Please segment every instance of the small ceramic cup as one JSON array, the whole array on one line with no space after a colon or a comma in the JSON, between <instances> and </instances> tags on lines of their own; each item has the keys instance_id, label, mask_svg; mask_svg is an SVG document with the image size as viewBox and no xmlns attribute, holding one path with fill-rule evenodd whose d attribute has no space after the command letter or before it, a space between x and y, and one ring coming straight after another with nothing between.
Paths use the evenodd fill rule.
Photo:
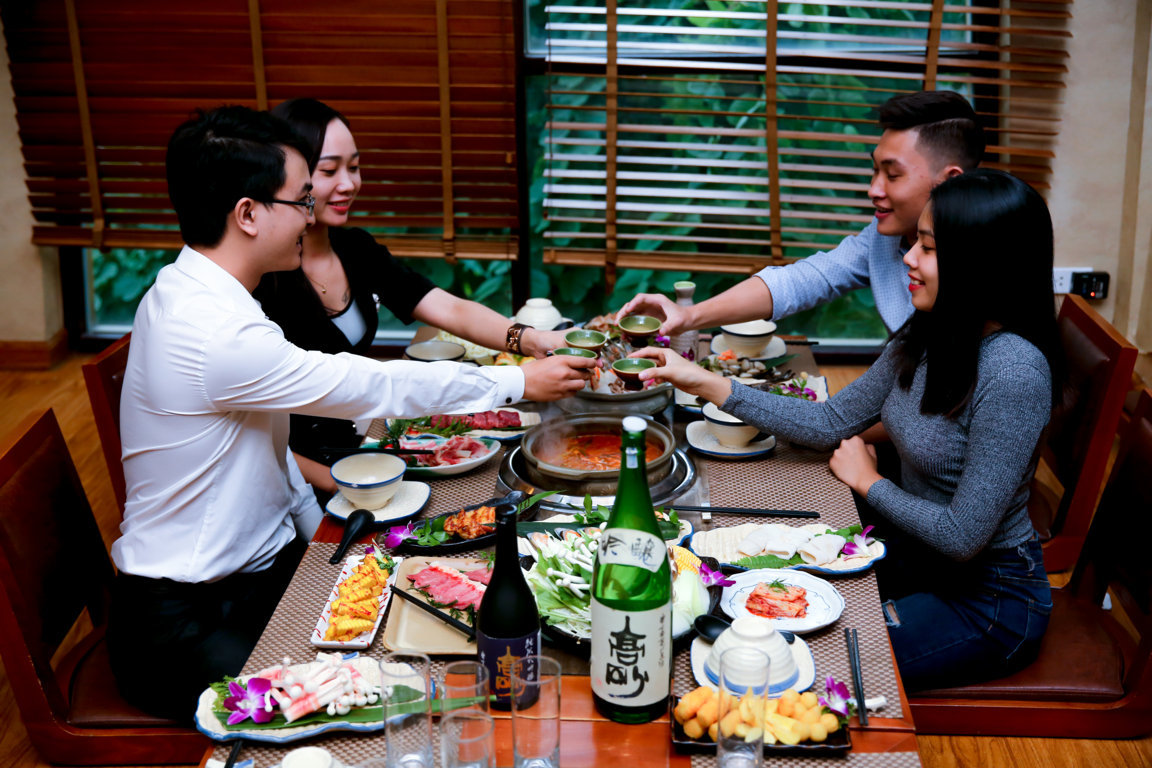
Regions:
<instances>
[{"instance_id":1,"label":"small ceramic cup","mask_svg":"<svg viewBox=\"0 0 1152 768\"><path fill-rule=\"evenodd\" d=\"M593 359L597 358L599 356L592 350L569 347L558 347L551 352L555 355L563 355Z\"/></svg>"},{"instance_id":2,"label":"small ceramic cup","mask_svg":"<svg viewBox=\"0 0 1152 768\"><path fill-rule=\"evenodd\" d=\"M757 357L765 351L766 347L772 340L777 325L772 321L766 320L756 320L747 322L721 326L721 330L723 334L723 343L739 357Z\"/></svg>"},{"instance_id":3,"label":"small ceramic cup","mask_svg":"<svg viewBox=\"0 0 1152 768\"><path fill-rule=\"evenodd\" d=\"M633 391L642 389L645 383L639 379L639 375L642 370L655 367L656 363L652 359L642 358L623 358L612 363L612 370L624 385L625 389Z\"/></svg>"},{"instance_id":4,"label":"small ceramic cup","mask_svg":"<svg viewBox=\"0 0 1152 768\"><path fill-rule=\"evenodd\" d=\"M661 321L655 317L643 315L629 315L619 320L617 324L620 329L625 340L631 347L636 348L647 346L660 327Z\"/></svg>"},{"instance_id":5,"label":"small ceramic cup","mask_svg":"<svg viewBox=\"0 0 1152 768\"><path fill-rule=\"evenodd\" d=\"M733 448L739 448L747 445L759 432L759 428L747 424L735 417L720 410L715 404L708 402L702 407L701 414L705 418L708 430L721 445Z\"/></svg>"},{"instance_id":6,"label":"small ceramic cup","mask_svg":"<svg viewBox=\"0 0 1152 768\"><path fill-rule=\"evenodd\" d=\"M574 329L567 332L564 337L566 344L571 347L587 350L593 352L598 356L601 350L607 342L607 335L598 331L583 329Z\"/></svg>"}]
</instances>

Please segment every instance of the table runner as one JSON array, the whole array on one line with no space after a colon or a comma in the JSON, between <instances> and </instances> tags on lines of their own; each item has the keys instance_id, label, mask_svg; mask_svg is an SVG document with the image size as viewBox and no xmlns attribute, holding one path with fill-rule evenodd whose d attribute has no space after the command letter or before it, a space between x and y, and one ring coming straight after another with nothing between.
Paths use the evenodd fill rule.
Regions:
<instances>
[{"instance_id":1,"label":"table runner","mask_svg":"<svg viewBox=\"0 0 1152 768\"><path fill-rule=\"evenodd\" d=\"M714 505L802 509L813 509L821 513L820 521L836 528L859 522L851 494L827 469L827 455L782 443L766 458L737 461L717 460L693 454L703 485ZM879 716L898 719L903 716L890 649L881 613L874 572L831 580L847 601L842 617L828 628L804 635L815 657L818 692L827 674L851 685L843 627L859 628L865 692L869 697L883 695L888 703ZM340 570L327 562L336 545L314 542L308 549L281 602L244 668L246 674L280 662L286 655L297 663L314 658L316 650L308 640ZM497 458L465 476L423 478L432 488L430 502L420 517L430 517L481 501L494 495L502 450ZM339 750L338 758L350 765L383 755L384 737L358 734L348 739L335 734L317 741ZM912 768L920 764L916 753L850 753L847 760L854 766L892 766ZM249 744L243 753L262 767L277 764L290 746ZM674 693L680 695L694 687L687 650L676 655ZM747 522L754 518L716 513L704 527L723 527ZM826 764L828 758L786 758L788 766ZM385 652L380 642L385 624L367 653L378 658ZM714 765L714 758L693 756L692 766ZM216 759L226 759L227 747L222 745L213 750ZM782 758L768 760L765 765L783 765ZM433 660L434 673L439 673L443 663ZM786 486L775 478L787 478Z\"/></svg>"},{"instance_id":2,"label":"table runner","mask_svg":"<svg viewBox=\"0 0 1152 768\"><path fill-rule=\"evenodd\" d=\"M849 768L920 768L922 764L917 752L892 752L870 753L850 752L842 759L827 757L767 757L761 765L765 768L840 768L845 765ZM711 755L693 755L691 759L691 768L714 768L717 759Z\"/></svg>"}]
</instances>

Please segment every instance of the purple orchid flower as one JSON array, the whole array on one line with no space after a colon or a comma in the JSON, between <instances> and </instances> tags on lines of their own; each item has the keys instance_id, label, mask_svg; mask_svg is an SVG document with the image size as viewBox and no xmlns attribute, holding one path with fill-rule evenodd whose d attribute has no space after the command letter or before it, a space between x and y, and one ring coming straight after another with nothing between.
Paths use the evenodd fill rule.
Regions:
<instances>
[{"instance_id":1,"label":"purple orchid flower","mask_svg":"<svg viewBox=\"0 0 1152 768\"><path fill-rule=\"evenodd\" d=\"M734 581L726 578L721 571L712 569L706 563L700 563L699 573L701 580L705 587L716 585L724 587L734 585Z\"/></svg>"},{"instance_id":2,"label":"purple orchid flower","mask_svg":"<svg viewBox=\"0 0 1152 768\"><path fill-rule=\"evenodd\" d=\"M656 335L654 338L654 346L667 347L670 345L670 337L661 335Z\"/></svg>"},{"instance_id":3,"label":"purple orchid flower","mask_svg":"<svg viewBox=\"0 0 1152 768\"><path fill-rule=\"evenodd\" d=\"M826 695L817 699L820 705L827 708L839 717L846 719L849 715L850 702L848 687L843 683L837 682L830 674L826 679Z\"/></svg>"},{"instance_id":4,"label":"purple orchid flower","mask_svg":"<svg viewBox=\"0 0 1152 768\"><path fill-rule=\"evenodd\" d=\"M227 724L232 725L239 723L250 717L256 723L261 724L269 722L274 718L276 705L271 699L270 692L272 685L268 679L260 677L249 678L247 688L235 681L230 681L228 685L230 696L225 698L224 707L232 712L227 719Z\"/></svg>"},{"instance_id":5,"label":"purple orchid flower","mask_svg":"<svg viewBox=\"0 0 1152 768\"><path fill-rule=\"evenodd\" d=\"M414 532L415 522L400 526L394 526L388 529L384 542L386 547L390 548L394 548L398 546L404 541L411 538L417 538Z\"/></svg>"},{"instance_id":6,"label":"purple orchid flower","mask_svg":"<svg viewBox=\"0 0 1152 768\"><path fill-rule=\"evenodd\" d=\"M869 525L859 534L854 535L850 541L846 543L842 550L842 555L846 557L852 557L867 554L867 549L875 540L868 536L873 527Z\"/></svg>"}]
</instances>

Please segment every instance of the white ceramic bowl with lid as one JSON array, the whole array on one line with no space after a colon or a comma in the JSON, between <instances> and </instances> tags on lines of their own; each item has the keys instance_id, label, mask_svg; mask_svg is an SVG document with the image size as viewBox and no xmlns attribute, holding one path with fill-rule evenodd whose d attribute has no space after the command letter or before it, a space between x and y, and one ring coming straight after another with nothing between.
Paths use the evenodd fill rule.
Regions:
<instances>
[{"instance_id":1,"label":"white ceramic bowl with lid","mask_svg":"<svg viewBox=\"0 0 1152 768\"><path fill-rule=\"evenodd\" d=\"M731 626L717 637L704 664L706 677L715 685L719 680L720 657L727 649L745 646L756 648L767 654L770 660L769 695L776 695L794 685L800 676L797 665L789 646L780 634L774 629L770 620L756 616L744 616L734 620Z\"/></svg>"},{"instance_id":2,"label":"white ceramic bowl with lid","mask_svg":"<svg viewBox=\"0 0 1152 768\"><path fill-rule=\"evenodd\" d=\"M404 460L395 455L382 453L358 453L346 457L334 463L331 468L331 474L343 496L356 507L371 510L379 509L387 504L399 489L407 466Z\"/></svg>"},{"instance_id":3,"label":"white ceramic bowl with lid","mask_svg":"<svg viewBox=\"0 0 1152 768\"><path fill-rule=\"evenodd\" d=\"M708 430L721 445L734 448L746 446L760 430L755 426L746 424L736 417L722 411L714 403L706 402L701 410L701 414L705 418Z\"/></svg>"},{"instance_id":4,"label":"white ceramic bowl with lid","mask_svg":"<svg viewBox=\"0 0 1152 768\"><path fill-rule=\"evenodd\" d=\"M551 330L563 321L562 315L548 298L530 298L514 317L516 321L540 330Z\"/></svg>"},{"instance_id":5,"label":"white ceramic bowl with lid","mask_svg":"<svg viewBox=\"0 0 1152 768\"><path fill-rule=\"evenodd\" d=\"M761 354L772 340L773 335L776 329L776 324L769 320L756 320L747 322L721 326L724 344L739 357L755 357Z\"/></svg>"}]
</instances>

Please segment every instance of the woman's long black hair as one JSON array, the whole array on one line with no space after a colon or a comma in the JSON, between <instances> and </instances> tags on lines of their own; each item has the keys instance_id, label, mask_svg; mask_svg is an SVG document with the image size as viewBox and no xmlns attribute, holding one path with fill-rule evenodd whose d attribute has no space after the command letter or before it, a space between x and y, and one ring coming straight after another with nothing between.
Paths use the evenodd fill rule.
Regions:
<instances>
[{"instance_id":1,"label":"woman's long black hair","mask_svg":"<svg viewBox=\"0 0 1152 768\"><path fill-rule=\"evenodd\" d=\"M292 127L305 141L311 149L311 155L308 159L310 168L315 168L321 153L328 125L335 119L340 121L346 126L350 128L349 120L338 111L324 103L312 98L298 98L282 102L270 110L272 114L288 122Z\"/></svg>"},{"instance_id":2,"label":"woman's long black hair","mask_svg":"<svg viewBox=\"0 0 1152 768\"><path fill-rule=\"evenodd\" d=\"M1020 179L998 170L978 169L948 179L933 189L929 203L936 248L939 282L935 304L930 312L916 311L895 339L903 346L899 385L908 390L920 360L928 359L921 413L955 416L966 406L975 388L979 349L988 322L1028 340L1043 353L1051 370L1053 406L1061 401L1064 378L1064 360L1056 322L1052 280L1053 258L1053 231L1048 207L1036 191Z\"/></svg>"}]
</instances>

